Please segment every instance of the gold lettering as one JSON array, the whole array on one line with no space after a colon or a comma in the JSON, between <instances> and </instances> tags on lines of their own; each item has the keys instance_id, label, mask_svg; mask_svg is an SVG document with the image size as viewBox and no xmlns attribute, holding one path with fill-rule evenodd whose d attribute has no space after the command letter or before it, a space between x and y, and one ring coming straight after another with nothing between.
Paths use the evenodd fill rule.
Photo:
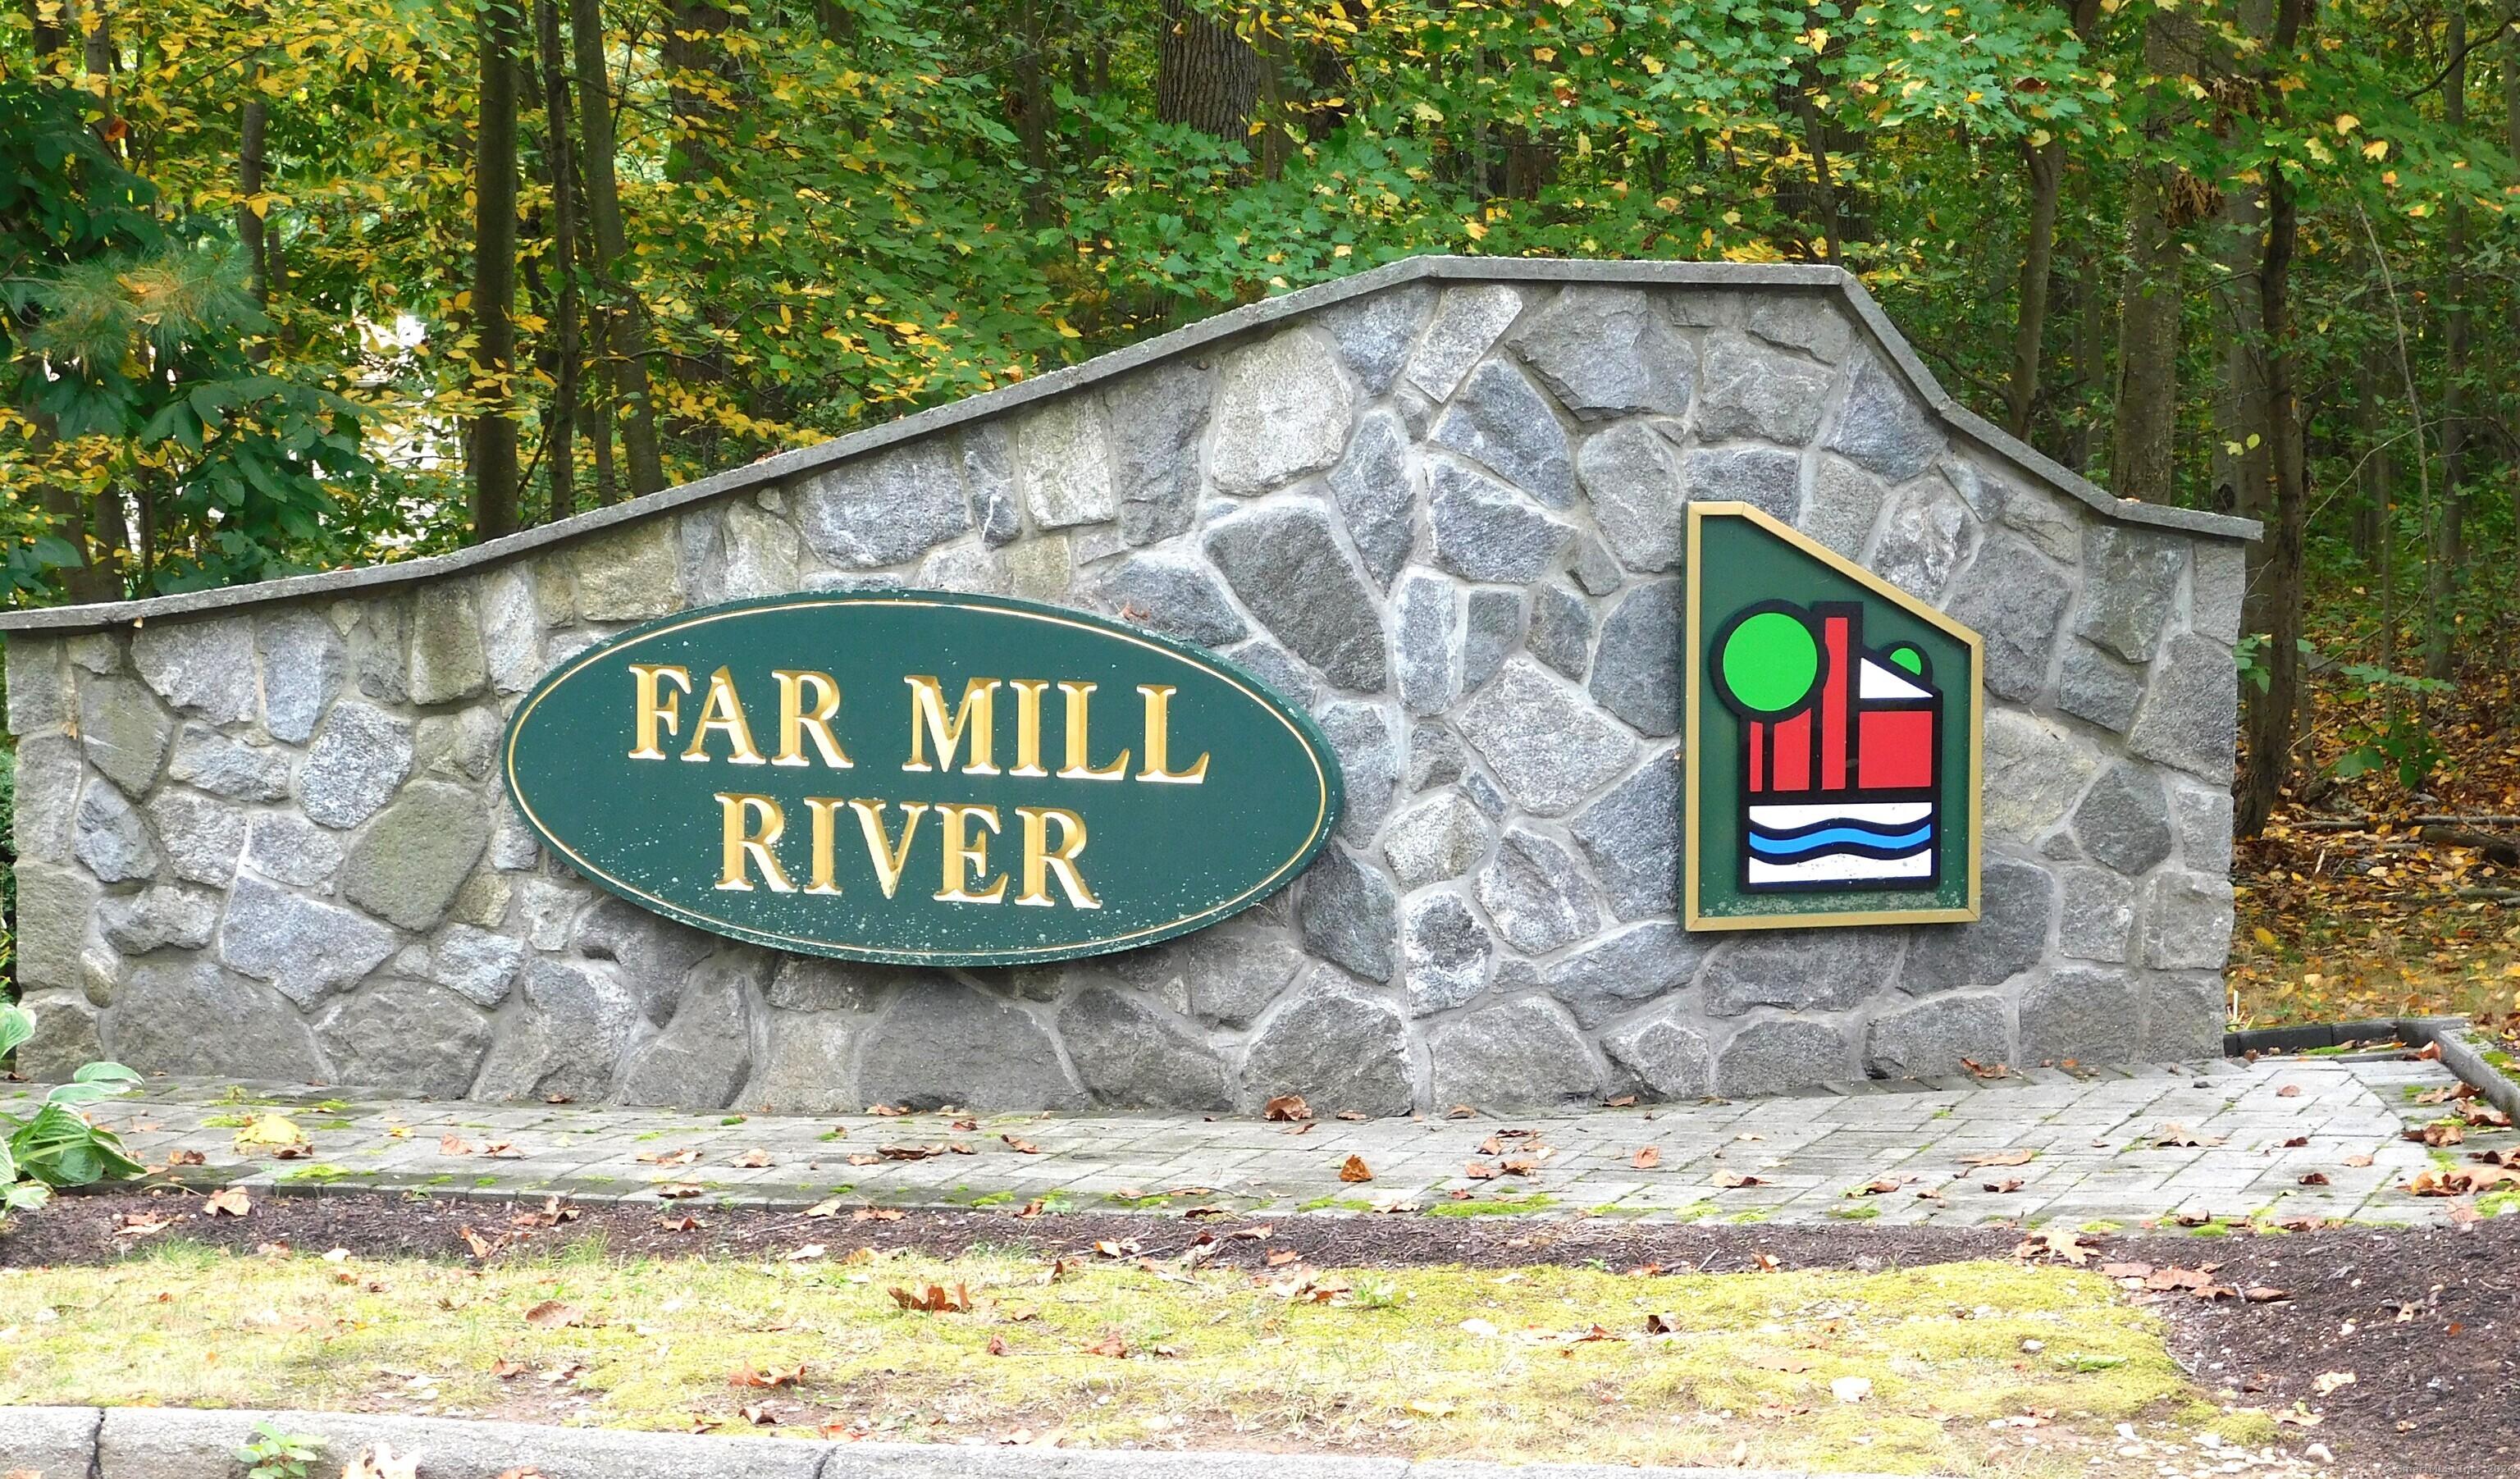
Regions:
<instances>
[{"instance_id":1,"label":"gold lettering","mask_svg":"<svg viewBox=\"0 0 2520 1479\"><path fill-rule=\"evenodd\" d=\"M1107 765L1098 769L1091 766L1089 755L1090 696L1099 685L1061 682L1058 686L1065 695L1065 765L1058 774L1060 779L1112 781L1125 780L1130 752L1125 748Z\"/></svg>"},{"instance_id":2,"label":"gold lettering","mask_svg":"<svg viewBox=\"0 0 2520 1479\"><path fill-rule=\"evenodd\" d=\"M913 694L912 755L902 769L910 772L952 771L956 752L968 734L969 744L963 769L966 774L994 776L1000 773L992 761L993 705L1000 680L976 678L968 681L961 703L950 723L945 716L941 682L933 676L916 675L904 677ZM933 768L924 759L924 740L932 735L939 755Z\"/></svg>"},{"instance_id":3,"label":"gold lettering","mask_svg":"<svg viewBox=\"0 0 2520 1479\"><path fill-rule=\"evenodd\" d=\"M811 880L804 892L815 895L839 896L844 892L835 880L835 841L836 812L844 803L837 798L806 797L805 802L811 814L812 870Z\"/></svg>"},{"instance_id":4,"label":"gold lettering","mask_svg":"<svg viewBox=\"0 0 2520 1479\"><path fill-rule=\"evenodd\" d=\"M936 808L942 829L943 887L933 897L940 902L1003 903L1008 880L1002 874L982 892L966 891L974 874L983 878L987 876L987 836L970 837L967 829L968 821L976 820L993 835L1001 830L1000 817L993 806L939 803Z\"/></svg>"},{"instance_id":5,"label":"gold lettering","mask_svg":"<svg viewBox=\"0 0 2520 1479\"><path fill-rule=\"evenodd\" d=\"M728 763L751 765L766 764L754 744L728 667L722 666L710 676L708 690L692 739L682 757L686 761L706 763L710 758L704 747L711 733L724 732L733 746Z\"/></svg>"},{"instance_id":6,"label":"gold lettering","mask_svg":"<svg viewBox=\"0 0 2520 1479\"><path fill-rule=\"evenodd\" d=\"M1009 686L1016 692L1017 699L1016 764L1007 773L1012 777L1047 777L1050 773L1041 765L1041 710L1043 695L1050 685L1041 680L1010 680Z\"/></svg>"},{"instance_id":7,"label":"gold lettering","mask_svg":"<svg viewBox=\"0 0 2520 1479\"><path fill-rule=\"evenodd\" d=\"M1169 699L1177 691L1173 686L1140 685L1137 690L1144 697L1145 723L1144 735L1145 768L1137 777L1140 782L1191 784L1203 784L1210 756L1204 751L1188 771L1177 773L1168 770L1169 744Z\"/></svg>"},{"instance_id":8,"label":"gold lettering","mask_svg":"<svg viewBox=\"0 0 2520 1479\"><path fill-rule=\"evenodd\" d=\"M882 816L884 801L876 800L851 800L848 804L858 817L878 880L886 899L892 898L899 884L920 821L927 809L926 803L900 803L905 817L899 843L895 847L887 834Z\"/></svg>"},{"instance_id":9,"label":"gold lettering","mask_svg":"<svg viewBox=\"0 0 2520 1479\"><path fill-rule=\"evenodd\" d=\"M670 693L659 696L660 681L677 686L683 694L690 694L692 687L689 671L681 666L654 664L632 664L630 668L636 683L636 745L628 754L629 759L659 760L666 758L659 745L659 727L667 736L679 733L679 698Z\"/></svg>"},{"instance_id":10,"label":"gold lettering","mask_svg":"<svg viewBox=\"0 0 2520 1479\"><path fill-rule=\"evenodd\" d=\"M1100 909L1101 903L1084 881L1075 861L1087 844L1087 830L1082 817L1065 809L1021 807L1015 810L1023 826L1023 891L1013 902L1023 906L1056 907L1047 890L1047 874L1055 871L1071 907L1079 909ZM1056 848L1046 847L1047 823L1057 821L1061 829L1061 840Z\"/></svg>"},{"instance_id":11,"label":"gold lettering","mask_svg":"<svg viewBox=\"0 0 2520 1479\"><path fill-rule=\"evenodd\" d=\"M723 890L751 891L754 886L747 875L747 861L759 867L770 889L782 893L795 890L773 849L784 832L784 813L778 802L769 796L739 793L716 793L723 815L723 874L716 887ZM753 831L750 823L757 817L761 829Z\"/></svg>"},{"instance_id":12,"label":"gold lettering","mask_svg":"<svg viewBox=\"0 0 2520 1479\"><path fill-rule=\"evenodd\" d=\"M780 751L772 763L782 766L805 766L811 763L803 753L803 740L810 734L826 767L836 769L853 767L830 726L841 702L839 686L830 674L818 671L776 670L773 675L781 689ZM806 708L802 695L808 687L817 693L810 711Z\"/></svg>"}]
</instances>

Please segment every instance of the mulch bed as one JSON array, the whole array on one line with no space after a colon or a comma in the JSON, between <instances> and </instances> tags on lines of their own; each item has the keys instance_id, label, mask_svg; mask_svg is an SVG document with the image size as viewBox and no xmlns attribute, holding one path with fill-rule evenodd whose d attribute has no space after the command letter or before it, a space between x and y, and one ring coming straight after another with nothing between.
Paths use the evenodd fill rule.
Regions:
<instances>
[{"instance_id":1,"label":"mulch bed","mask_svg":"<svg viewBox=\"0 0 2520 1479\"><path fill-rule=\"evenodd\" d=\"M174 1219L164 1233L248 1252L276 1241L303 1251L344 1247L359 1255L472 1259L475 1237L495 1245L491 1257L531 1256L596 1235L617 1256L751 1255L809 1240L952 1255L979 1245L1092 1257L1095 1243L1130 1244L1128 1256L1176 1257L1203 1237L1214 1240L1212 1264L1258 1269L1269 1251L1295 1250L1319 1267L1590 1265L1621 1272L1733 1273L1765 1268L1876 1270L2012 1254L2021 1234L2005 1228L1723 1227L1387 1216L1276 1218L1267 1241L1227 1235L1255 1223L1238 1215L1192 1219L1147 1213L1063 1214L1025 1219L1006 1212L926 1212L809 1221L792 1212L692 1210L634 1207L590 1204L557 1225L536 1204L362 1195L257 1197L245 1218L202 1216L191 1193L123 1190L69 1196L0 1226L0 1267L109 1263L128 1255L136 1239L114 1235L129 1218ZM2092 1260L2208 1271L2218 1286L2280 1289L2289 1297L2261 1303L2182 1293L2156 1296L2180 1362L2227 1403L2324 1414L2303 1437L2333 1450L2340 1473L2385 1479L2471 1479L2520 1473L2520 1217L2504 1217L2457 1231L2348 1229L2213 1239L2172 1233L2093 1236ZM2341 1371L2356 1379L2320 1395L2318 1377Z\"/></svg>"}]
</instances>

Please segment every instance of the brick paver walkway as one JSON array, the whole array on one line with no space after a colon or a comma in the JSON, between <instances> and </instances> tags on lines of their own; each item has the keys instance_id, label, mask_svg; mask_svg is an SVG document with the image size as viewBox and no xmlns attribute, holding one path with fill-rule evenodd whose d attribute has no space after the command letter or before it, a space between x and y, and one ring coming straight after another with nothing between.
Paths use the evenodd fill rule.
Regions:
<instances>
[{"instance_id":1,"label":"brick paver walkway","mask_svg":"<svg viewBox=\"0 0 2520 1479\"><path fill-rule=\"evenodd\" d=\"M1982 1087L1924 1087L1729 1102L1529 1112L1465 1119L1318 1120L1307 1129L1230 1117L1021 1114L793 1117L595 1107L333 1098L327 1090L163 1080L103 1114L153 1166L179 1149L201 1151L206 1164L176 1174L281 1190L380 1189L448 1194L753 1205L1017 1206L1038 1198L1057 1210L1231 1208L1238 1211L1502 1212L1775 1223L2133 1224L2151 1219L2337 1218L2397 1225L2443 1221L2450 1205L2398 1190L2433 1154L2403 1132L2450 1111L2414 1100L2457 1082L2437 1063L2397 1057L2216 1062L2192 1071L2132 1070L2080 1079L2047 1070ZM307 1134L312 1152L278 1160L238 1147L238 1127L277 1108ZM2509 1143L2511 1133L2472 1134L2464 1150ZM2168 1125L2182 1126L2199 1144L2155 1144ZM1350 1155L1372 1171L1370 1183L1339 1179ZM2006 1151L2031 1153L2020 1165L1968 1163ZM1473 1180L1472 1161L1501 1174Z\"/></svg>"}]
</instances>

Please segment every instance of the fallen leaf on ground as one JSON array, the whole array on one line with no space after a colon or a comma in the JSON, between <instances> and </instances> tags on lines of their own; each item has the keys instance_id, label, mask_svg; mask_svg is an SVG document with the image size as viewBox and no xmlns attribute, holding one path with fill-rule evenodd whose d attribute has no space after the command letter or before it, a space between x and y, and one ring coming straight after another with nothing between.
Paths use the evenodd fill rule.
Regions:
<instances>
[{"instance_id":1,"label":"fallen leaf on ground","mask_svg":"<svg viewBox=\"0 0 2520 1479\"><path fill-rule=\"evenodd\" d=\"M1718 1172L1715 1178L1715 1186L1719 1188L1725 1189L1769 1185L1764 1179L1754 1176L1729 1171Z\"/></svg>"},{"instance_id":2,"label":"fallen leaf on ground","mask_svg":"<svg viewBox=\"0 0 2520 1479\"><path fill-rule=\"evenodd\" d=\"M777 1421L774 1410L768 1404L752 1404L739 1407L739 1414L747 1422L756 1426L771 1426Z\"/></svg>"},{"instance_id":3,"label":"fallen leaf on ground","mask_svg":"<svg viewBox=\"0 0 2520 1479\"><path fill-rule=\"evenodd\" d=\"M1788 1373L1797 1373L1810 1370L1812 1364L1809 1360L1795 1356L1777 1353L1761 1352L1748 1357L1749 1364L1760 1368ZM1866 1378L1852 1378L1856 1380L1866 1380Z\"/></svg>"},{"instance_id":4,"label":"fallen leaf on ground","mask_svg":"<svg viewBox=\"0 0 2520 1479\"><path fill-rule=\"evenodd\" d=\"M1473 1161L1465 1163L1463 1175L1467 1180L1482 1181L1495 1179L1499 1174L1496 1169L1481 1162Z\"/></svg>"},{"instance_id":5,"label":"fallen leaf on ground","mask_svg":"<svg viewBox=\"0 0 2520 1479\"><path fill-rule=\"evenodd\" d=\"M834 1197L818 1203L805 1209L801 1215L810 1219L830 1218L837 1215L841 1208L840 1198Z\"/></svg>"},{"instance_id":6,"label":"fallen leaf on ground","mask_svg":"<svg viewBox=\"0 0 2520 1479\"><path fill-rule=\"evenodd\" d=\"M854 1152L845 1157L847 1164L854 1166L867 1166L879 1164L883 1157L870 1152Z\"/></svg>"},{"instance_id":7,"label":"fallen leaf on ground","mask_svg":"<svg viewBox=\"0 0 2520 1479\"><path fill-rule=\"evenodd\" d=\"M1133 1257L1144 1251L1142 1245L1136 1238L1118 1240L1098 1240L1094 1245L1094 1251L1103 1257L1117 1259Z\"/></svg>"},{"instance_id":8,"label":"fallen leaf on ground","mask_svg":"<svg viewBox=\"0 0 2520 1479\"><path fill-rule=\"evenodd\" d=\"M2314 1379L2314 1388L2319 1396L2325 1397L2346 1386L2356 1384L2358 1379L2356 1373L2349 1371L2333 1371L2322 1373Z\"/></svg>"},{"instance_id":9,"label":"fallen leaf on ground","mask_svg":"<svg viewBox=\"0 0 2520 1479\"><path fill-rule=\"evenodd\" d=\"M2367 1154L2358 1154L2347 1156L2344 1160L2343 1165L2352 1168L2365 1168L2374 1164L2374 1157Z\"/></svg>"},{"instance_id":10,"label":"fallen leaf on ground","mask_svg":"<svg viewBox=\"0 0 2520 1479\"><path fill-rule=\"evenodd\" d=\"M2298 1084L2287 1084L2276 1090L2276 1097L2289 1098L2300 1097L2302 1090Z\"/></svg>"},{"instance_id":11,"label":"fallen leaf on ground","mask_svg":"<svg viewBox=\"0 0 2520 1479\"><path fill-rule=\"evenodd\" d=\"M922 1160L946 1153L949 1147L942 1143L923 1145L888 1145L879 1147L878 1152L881 1159L908 1161Z\"/></svg>"},{"instance_id":12,"label":"fallen leaf on ground","mask_svg":"<svg viewBox=\"0 0 2520 1479\"><path fill-rule=\"evenodd\" d=\"M1658 1146L1646 1145L1634 1152L1630 1159L1633 1166L1638 1169L1653 1169L1660 1165L1660 1151Z\"/></svg>"},{"instance_id":13,"label":"fallen leaf on ground","mask_svg":"<svg viewBox=\"0 0 2520 1479\"><path fill-rule=\"evenodd\" d=\"M546 1329L556 1329L580 1324L583 1320L583 1311L576 1307L557 1300L544 1300L529 1308L522 1317L527 1323Z\"/></svg>"},{"instance_id":14,"label":"fallen leaf on ground","mask_svg":"<svg viewBox=\"0 0 2520 1479\"><path fill-rule=\"evenodd\" d=\"M1373 1175L1361 1155L1351 1154L1344 1159L1339 1171L1339 1180L1346 1184L1361 1184L1372 1181Z\"/></svg>"},{"instance_id":15,"label":"fallen leaf on ground","mask_svg":"<svg viewBox=\"0 0 2520 1479\"><path fill-rule=\"evenodd\" d=\"M700 1151L695 1147L685 1147L677 1150L647 1152L636 1157L642 1163L660 1165L684 1165L696 1163L700 1157ZM450 1153L468 1153L459 1151Z\"/></svg>"},{"instance_id":16,"label":"fallen leaf on ground","mask_svg":"<svg viewBox=\"0 0 2520 1479\"><path fill-rule=\"evenodd\" d=\"M1860 1403L1871 1396L1872 1386L1871 1378L1860 1376L1842 1376L1832 1379L1829 1384L1832 1395L1841 1403Z\"/></svg>"},{"instance_id":17,"label":"fallen leaf on ground","mask_svg":"<svg viewBox=\"0 0 2520 1479\"><path fill-rule=\"evenodd\" d=\"M2299 1185L2310 1187L2322 1187L2330 1185L2330 1180L2324 1173L2313 1171L2300 1176L2297 1180Z\"/></svg>"},{"instance_id":18,"label":"fallen leaf on ground","mask_svg":"<svg viewBox=\"0 0 2520 1479\"><path fill-rule=\"evenodd\" d=\"M1276 1268L1297 1261L1303 1256L1300 1251L1292 1249L1282 1249L1268 1253L1265 1261L1268 1267Z\"/></svg>"},{"instance_id":19,"label":"fallen leaf on ground","mask_svg":"<svg viewBox=\"0 0 2520 1479\"><path fill-rule=\"evenodd\" d=\"M1468 1103L1455 1104L1443 1117L1450 1119L1471 1119L1477 1117L1478 1111Z\"/></svg>"},{"instance_id":20,"label":"fallen leaf on ground","mask_svg":"<svg viewBox=\"0 0 2520 1479\"><path fill-rule=\"evenodd\" d=\"M786 1261L794 1262L812 1261L826 1256L828 1249L824 1243L809 1243L800 1246L784 1256Z\"/></svg>"},{"instance_id":21,"label":"fallen leaf on ground","mask_svg":"<svg viewBox=\"0 0 2520 1479\"><path fill-rule=\"evenodd\" d=\"M1300 1096L1286 1095L1270 1098L1264 1106L1262 1118L1266 1121L1288 1122L1311 1120L1314 1116L1311 1108Z\"/></svg>"},{"instance_id":22,"label":"fallen leaf on ground","mask_svg":"<svg viewBox=\"0 0 2520 1479\"><path fill-rule=\"evenodd\" d=\"M867 1112L872 1115L879 1117L902 1117L914 1112L908 1105L895 1106L878 1103L870 1105Z\"/></svg>"},{"instance_id":23,"label":"fallen leaf on ground","mask_svg":"<svg viewBox=\"0 0 2520 1479\"><path fill-rule=\"evenodd\" d=\"M772 1167L773 1163L771 1156L766 1150L756 1148L745 1152L733 1163L736 1167L745 1169L759 1169Z\"/></svg>"},{"instance_id":24,"label":"fallen leaf on ground","mask_svg":"<svg viewBox=\"0 0 2520 1479\"><path fill-rule=\"evenodd\" d=\"M178 1166L200 1166L205 1164L205 1157L202 1151L178 1148L167 1151L166 1163L169 1167Z\"/></svg>"},{"instance_id":25,"label":"fallen leaf on ground","mask_svg":"<svg viewBox=\"0 0 2520 1479\"><path fill-rule=\"evenodd\" d=\"M2060 1259L2077 1267L2088 1261L2093 1250L2070 1231L2041 1230L2024 1238L2015 1248L2014 1257L2032 1261L2043 1254Z\"/></svg>"},{"instance_id":26,"label":"fallen leaf on ground","mask_svg":"<svg viewBox=\"0 0 2520 1479\"><path fill-rule=\"evenodd\" d=\"M2029 1163L2035 1157L2036 1151L2027 1147L2017 1147L2001 1151L1979 1152L1961 1156L1962 1164L1980 1167L2016 1166Z\"/></svg>"},{"instance_id":27,"label":"fallen leaf on ground","mask_svg":"<svg viewBox=\"0 0 2520 1479\"><path fill-rule=\"evenodd\" d=\"M2151 1143L2155 1148L2182 1147L2208 1147L2222 1145L2227 1138L2202 1136L2188 1129L2182 1123L2173 1121L2162 1124L2152 1133Z\"/></svg>"},{"instance_id":28,"label":"fallen leaf on ground","mask_svg":"<svg viewBox=\"0 0 2520 1479\"><path fill-rule=\"evenodd\" d=\"M494 1361L491 1373L494 1377L504 1380L512 1380L526 1373L530 1369L525 1364L503 1358Z\"/></svg>"},{"instance_id":29,"label":"fallen leaf on ground","mask_svg":"<svg viewBox=\"0 0 2520 1479\"><path fill-rule=\"evenodd\" d=\"M876 1208L859 1208L851 1213L850 1220L854 1223L874 1221L893 1222L902 1220L905 1214L898 1209Z\"/></svg>"},{"instance_id":30,"label":"fallen leaf on ground","mask_svg":"<svg viewBox=\"0 0 2520 1479\"><path fill-rule=\"evenodd\" d=\"M1035 1143L1009 1134L1002 1134L1001 1141L1017 1153L1030 1155L1041 1153L1040 1147Z\"/></svg>"},{"instance_id":31,"label":"fallen leaf on ground","mask_svg":"<svg viewBox=\"0 0 2520 1479\"><path fill-rule=\"evenodd\" d=\"M805 1368L801 1364L790 1368L740 1367L730 1373L730 1384L742 1388L775 1388L782 1385L800 1382Z\"/></svg>"},{"instance_id":32,"label":"fallen leaf on ground","mask_svg":"<svg viewBox=\"0 0 2520 1479\"><path fill-rule=\"evenodd\" d=\"M2251 1285L2244 1290L2243 1297L2246 1302L2256 1304L2278 1302L2288 1300L2290 1296L2286 1290L2265 1285Z\"/></svg>"},{"instance_id":33,"label":"fallen leaf on ground","mask_svg":"<svg viewBox=\"0 0 2520 1479\"><path fill-rule=\"evenodd\" d=\"M1980 1184L1985 1191L2001 1194L2007 1194L2020 1191L2025 1184L2020 1178L2009 1178L1996 1182L1987 1182Z\"/></svg>"},{"instance_id":34,"label":"fallen leaf on ground","mask_svg":"<svg viewBox=\"0 0 2520 1479\"><path fill-rule=\"evenodd\" d=\"M1036 1197L1025 1202L1015 1214L1019 1219L1031 1219L1044 1215L1047 1210L1046 1198Z\"/></svg>"},{"instance_id":35,"label":"fallen leaf on ground","mask_svg":"<svg viewBox=\"0 0 2520 1479\"><path fill-rule=\"evenodd\" d=\"M698 1184L684 1182L669 1182L659 1186L657 1189L659 1197L670 1200L694 1198L704 1194L705 1188Z\"/></svg>"},{"instance_id":36,"label":"fallen leaf on ground","mask_svg":"<svg viewBox=\"0 0 2520 1479\"><path fill-rule=\"evenodd\" d=\"M1369 1120L1372 1117L1361 1111L1349 1110L1341 1110L1334 1116L1341 1121L1360 1122Z\"/></svg>"},{"instance_id":37,"label":"fallen leaf on ground","mask_svg":"<svg viewBox=\"0 0 2520 1479\"><path fill-rule=\"evenodd\" d=\"M1901 1188L1905 1184L1904 1180L1883 1178L1872 1181L1851 1189L1844 1194L1849 1196L1889 1194Z\"/></svg>"},{"instance_id":38,"label":"fallen leaf on ground","mask_svg":"<svg viewBox=\"0 0 2520 1479\"><path fill-rule=\"evenodd\" d=\"M1002 1357L1009 1354L1009 1347L1003 1336L992 1335L986 1348L988 1354Z\"/></svg>"},{"instance_id":39,"label":"fallen leaf on ground","mask_svg":"<svg viewBox=\"0 0 2520 1479\"><path fill-rule=\"evenodd\" d=\"M1122 1337L1116 1333L1110 1333L1099 1342L1085 1347L1085 1353L1115 1359L1125 1359L1130 1352Z\"/></svg>"},{"instance_id":40,"label":"fallen leaf on ground","mask_svg":"<svg viewBox=\"0 0 2520 1479\"><path fill-rule=\"evenodd\" d=\"M231 1187L210 1194L202 1202L202 1210L206 1215L244 1217L251 1211L251 1201L244 1188Z\"/></svg>"},{"instance_id":41,"label":"fallen leaf on ground","mask_svg":"<svg viewBox=\"0 0 2520 1479\"><path fill-rule=\"evenodd\" d=\"M1752 1262L1761 1272L1776 1272L1781 1270L1781 1261L1778 1256L1762 1251L1753 1251Z\"/></svg>"},{"instance_id":42,"label":"fallen leaf on ground","mask_svg":"<svg viewBox=\"0 0 2520 1479\"><path fill-rule=\"evenodd\" d=\"M656 1221L657 1226L664 1231L675 1232L693 1232L701 1229L704 1225L698 1219L688 1214L661 1216Z\"/></svg>"},{"instance_id":43,"label":"fallen leaf on ground","mask_svg":"<svg viewBox=\"0 0 2520 1479\"><path fill-rule=\"evenodd\" d=\"M959 1282L950 1289L938 1284L929 1284L922 1288L893 1287L888 1290L890 1296L902 1309L923 1313L965 1313L972 1309L972 1301L966 1284Z\"/></svg>"},{"instance_id":44,"label":"fallen leaf on ground","mask_svg":"<svg viewBox=\"0 0 2520 1479\"><path fill-rule=\"evenodd\" d=\"M2464 1139L2464 1127L2456 1120L2441 1120L2405 1133L2406 1140L2421 1143L2429 1147L2439 1148L2461 1143Z\"/></svg>"}]
</instances>

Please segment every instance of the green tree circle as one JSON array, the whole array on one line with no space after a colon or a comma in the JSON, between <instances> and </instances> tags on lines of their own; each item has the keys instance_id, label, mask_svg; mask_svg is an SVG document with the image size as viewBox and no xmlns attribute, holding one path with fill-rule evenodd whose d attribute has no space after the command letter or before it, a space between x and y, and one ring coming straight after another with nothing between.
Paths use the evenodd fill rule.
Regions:
<instances>
[{"instance_id":1,"label":"green tree circle","mask_svg":"<svg viewBox=\"0 0 2520 1479\"><path fill-rule=\"evenodd\" d=\"M1820 650L1807 625L1783 611L1771 610L1756 613L1739 623L1726 638L1718 657L1725 686L1738 703L1758 713L1780 713L1799 705L1809 694L1820 670Z\"/></svg>"}]
</instances>

